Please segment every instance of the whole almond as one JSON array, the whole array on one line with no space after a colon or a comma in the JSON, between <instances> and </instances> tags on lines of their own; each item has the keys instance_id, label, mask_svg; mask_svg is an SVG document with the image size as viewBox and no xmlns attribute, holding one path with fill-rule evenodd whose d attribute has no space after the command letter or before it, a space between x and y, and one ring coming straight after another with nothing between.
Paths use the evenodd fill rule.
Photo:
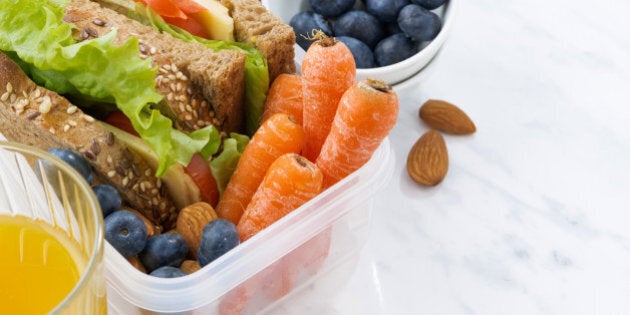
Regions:
<instances>
[{"instance_id":1,"label":"whole almond","mask_svg":"<svg viewBox=\"0 0 630 315\"><path fill-rule=\"evenodd\" d=\"M140 271L144 273L147 273L145 268L137 255L135 256L133 256L127 259L132 266L133 266Z\"/></svg>"},{"instance_id":2,"label":"whole almond","mask_svg":"<svg viewBox=\"0 0 630 315\"><path fill-rule=\"evenodd\" d=\"M147 230L147 236L149 237L160 234L160 230L158 226L154 225L149 219L140 212L139 211L126 206L123 206L120 208L129 211L133 213L141 219L142 219L146 226Z\"/></svg>"},{"instance_id":3,"label":"whole almond","mask_svg":"<svg viewBox=\"0 0 630 315\"><path fill-rule=\"evenodd\" d=\"M179 268L183 270L185 273L190 274L194 273L194 272L199 270L201 268L197 260L184 260L180 266Z\"/></svg>"},{"instance_id":4,"label":"whole almond","mask_svg":"<svg viewBox=\"0 0 630 315\"><path fill-rule=\"evenodd\" d=\"M448 170L448 154L445 142L443 137L437 130L429 130L417 140L411 149L407 158L407 171L412 179L419 184L430 186L435 186L443 180Z\"/></svg>"},{"instance_id":5,"label":"whole almond","mask_svg":"<svg viewBox=\"0 0 630 315\"><path fill-rule=\"evenodd\" d=\"M447 133L462 135L471 134L476 131L476 126L466 113L457 106L445 101L432 99L425 102L421 107L419 111L420 118L431 127Z\"/></svg>"},{"instance_id":6,"label":"whole almond","mask_svg":"<svg viewBox=\"0 0 630 315\"><path fill-rule=\"evenodd\" d=\"M190 256L196 258L198 249L201 239L203 229L208 222L217 218L218 217L211 205L205 202L197 202L182 209L179 213L177 218L176 227L177 232L183 236L188 246Z\"/></svg>"}]
</instances>

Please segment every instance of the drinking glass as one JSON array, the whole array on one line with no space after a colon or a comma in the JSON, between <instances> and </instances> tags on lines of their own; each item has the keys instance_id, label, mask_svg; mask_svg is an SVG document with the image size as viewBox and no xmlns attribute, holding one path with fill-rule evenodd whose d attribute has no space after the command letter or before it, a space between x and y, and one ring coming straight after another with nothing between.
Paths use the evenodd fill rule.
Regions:
<instances>
[{"instance_id":1,"label":"drinking glass","mask_svg":"<svg viewBox=\"0 0 630 315\"><path fill-rule=\"evenodd\" d=\"M104 237L102 212L92 189L85 179L69 165L45 151L17 143L0 141L0 224L0 242L1 268L5 278L0 285L0 292L10 300L3 302L10 305L0 305L4 311L9 307L18 307L13 313L24 313L34 311L34 307L44 307L37 311L52 314L106 314L106 291L103 259ZM52 294L60 295L58 303L55 296L44 306L44 297L32 293L44 291L43 295ZM70 273L74 277L68 277L58 271L68 265L63 262L76 265ZM16 253L18 257L12 262L7 257ZM12 228L15 238L8 237ZM63 285L67 286L67 291L62 290ZM37 261L38 265L34 267L33 261Z\"/></svg>"}]
</instances>

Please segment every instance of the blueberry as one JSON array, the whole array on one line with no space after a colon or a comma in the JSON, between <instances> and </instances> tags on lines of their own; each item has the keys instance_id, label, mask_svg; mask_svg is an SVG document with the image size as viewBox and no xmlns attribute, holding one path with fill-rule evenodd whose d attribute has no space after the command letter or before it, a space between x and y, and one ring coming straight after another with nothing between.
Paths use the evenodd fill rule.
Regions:
<instances>
[{"instance_id":1,"label":"blueberry","mask_svg":"<svg viewBox=\"0 0 630 315\"><path fill-rule=\"evenodd\" d=\"M92 170L91 165L78 153L68 149L53 148L48 150L48 152L64 161L76 170L86 179L89 184L92 184L94 178L94 174Z\"/></svg>"},{"instance_id":2,"label":"blueberry","mask_svg":"<svg viewBox=\"0 0 630 315\"><path fill-rule=\"evenodd\" d=\"M147 242L147 229L143 220L131 212L124 210L116 211L106 217L104 221L105 231L105 239L122 255L127 258L131 257L139 253L144 249Z\"/></svg>"},{"instance_id":3,"label":"blueberry","mask_svg":"<svg viewBox=\"0 0 630 315\"><path fill-rule=\"evenodd\" d=\"M239 243L239 237L235 225L230 221L220 218L211 221L204 227L197 256L199 264L203 267L216 259L238 245Z\"/></svg>"},{"instance_id":4,"label":"blueberry","mask_svg":"<svg viewBox=\"0 0 630 315\"><path fill-rule=\"evenodd\" d=\"M377 65L382 66L387 66L404 60L414 55L417 51L417 44L411 40L403 33L399 33L390 36L380 41L374 50L374 55Z\"/></svg>"},{"instance_id":5,"label":"blueberry","mask_svg":"<svg viewBox=\"0 0 630 315\"><path fill-rule=\"evenodd\" d=\"M311 7L313 11L320 14L325 17L336 17L348 11L354 6L355 0L309 0Z\"/></svg>"},{"instance_id":6,"label":"blueberry","mask_svg":"<svg viewBox=\"0 0 630 315\"><path fill-rule=\"evenodd\" d=\"M110 185L103 184L101 185L97 185L92 188L99 202L104 217L106 217L114 211L119 209L122 203L120 195L116 188Z\"/></svg>"},{"instance_id":7,"label":"blueberry","mask_svg":"<svg viewBox=\"0 0 630 315\"><path fill-rule=\"evenodd\" d=\"M188 248L184 238L179 233L167 233L150 237L147 241L144 250L138 255L141 261L149 273L156 269L163 266L179 266L185 258L188 252Z\"/></svg>"},{"instance_id":8,"label":"blueberry","mask_svg":"<svg viewBox=\"0 0 630 315\"><path fill-rule=\"evenodd\" d=\"M384 22L392 22L396 21L399 12L405 5L409 4L409 0L365 0L367 12L368 11L379 19Z\"/></svg>"},{"instance_id":9,"label":"blueberry","mask_svg":"<svg viewBox=\"0 0 630 315\"><path fill-rule=\"evenodd\" d=\"M152 271L149 275L162 278L173 278L185 276L187 275L184 271L179 268L170 266L162 266Z\"/></svg>"},{"instance_id":10,"label":"blueberry","mask_svg":"<svg viewBox=\"0 0 630 315\"><path fill-rule=\"evenodd\" d=\"M292 26L296 36L296 43L306 51L314 41L307 39L308 37L312 36L313 30L320 30L328 36L332 36L333 33L329 23L322 15L311 11L305 11L299 13L292 17L289 24Z\"/></svg>"},{"instance_id":11,"label":"blueberry","mask_svg":"<svg viewBox=\"0 0 630 315\"><path fill-rule=\"evenodd\" d=\"M354 57L355 63L357 68L373 68L375 65L374 61L374 57L371 49L364 43L357 39L350 37L340 36L335 38L342 42L349 48L352 53Z\"/></svg>"},{"instance_id":12,"label":"blueberry","mask_svg":"<svg viewBox=\"0 0 630 315\"><path fill-rule=\"evenodd\" d=\"M410 1L421 6L425 8L425 9L432 10L437 8L444 4L447 0L412 0Z\"/></svg>"},{"instance_id":13,"label":"blueberry","mask_svg":"<svg viewBox=\"0 0 630 315\"><path fill-rule=\"evenodd\" d=\"M426 41L434 39L441 29L441 19L434 13L423 8L423 7L413 4L411 4L404 7L399 14L398 21L399 26L407 36L417 41Z\"/></svg>"},{"instance_id":14,"label":"blueberry","mask_svg":"<svg viewBox=\"0 0 630 315\"><path fill-rule=\"evenodd\" d=\"M333 31L336 36L346 36L355 38L365 43L370 47L374 47L385 35L383 27L378 19L368 12L362 11L350 11L339 17L333 24Z\"/></svg>"}]
</instances>

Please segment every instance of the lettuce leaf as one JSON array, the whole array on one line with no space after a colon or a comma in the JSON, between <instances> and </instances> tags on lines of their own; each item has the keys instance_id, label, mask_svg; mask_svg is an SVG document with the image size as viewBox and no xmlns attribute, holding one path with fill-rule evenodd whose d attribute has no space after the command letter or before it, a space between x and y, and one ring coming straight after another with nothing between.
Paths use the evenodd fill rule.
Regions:
<instances>
[{"instance_id":1,"label":"lettuce leaf","mask_svg":"<svg viewBox=\"0 0 630 315\"><path fill-rule=\"evenodd\" d=\"M220 155L211 161L210 164L213 176L216 180L219 193L222 194L226 187L237 165L241 155L249 141L249 137L235 133L231 133L229 138L224 139L223 144L223 149Z\"/></svg>"},{"instance_id":2,"label":"lettuce leaf","mask_svg":"<svg viewBox=\"0 0 630 315\"><path fill-rule=\"evenodd\" d=\"M212 126L196 131L189 135L173 129L171 120L150 106L161 101L162 96L156 92L154 80L157 70L151 67L150 60L142 60L138 53L138 39L131 38L121 45L114 45L115 30L99 38L77 42L71 36L73 25L63 22L64 10L67 0L0 0L0 46L0 50L13 53L22 61L21 66L30 65L30 71L37 83L64 94L75 95L79 93L99 102L110 103L112 107L117 106L131 121L136 130L155 152L159 160L156 176L163 176L167 168L175 162L187 165L195 152L200 152L206 159L216 152L220 145L220 137L218 131Z\"/></svg>"},{"instance_id":3,"label":"lettuce leaf","mask_svg":"<svg viewBox=\"0 0 630 315\"><path fill-rule=\"evenodd\" d=\"M247 134L251 136L258 129L262 115L270 82L269 77L267 61L261 53L252 46L244 43L215 40L211 40L195 36L182 29L167 23L149 7L141 3L128 0L101 0L118 11L146 25L150 25L161 32L169 34L174 37L187 42L195 42L200 43L213 50L222 50L226 49L239 51L246 54L245 71L245 93L244 97L245 113L245 130Z\"/></svg>"}]
</instances>

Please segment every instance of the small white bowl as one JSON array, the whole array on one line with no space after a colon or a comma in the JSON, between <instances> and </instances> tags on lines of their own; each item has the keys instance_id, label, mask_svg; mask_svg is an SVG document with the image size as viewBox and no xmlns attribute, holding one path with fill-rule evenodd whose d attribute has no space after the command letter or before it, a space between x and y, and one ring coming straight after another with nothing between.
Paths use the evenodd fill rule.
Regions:
<instances>
[{"instance_id":1,"label":"small white bowl","mask_svg":"<svg viewBox=\"0 0 630 315\"><path fill-rule=\"evenodd\" d=\"M417 74L432 60L444 43L451 29L456 11L460 0L448 0L444 5L433 11L441 17L443 23L440 31L436 38L429 42L423 44L422 50L406 60L387 66L367 69L357 69L357 80L368 78L383 80L391 85L399 83ZM284 22L288 24L293 16L299 12L303 11L310 10L309 0L261 0L264 5ZM295 46L295 58L298 72L301 66L301 61L305 52L297 43Z\"/></svg>"}]
</instances>

